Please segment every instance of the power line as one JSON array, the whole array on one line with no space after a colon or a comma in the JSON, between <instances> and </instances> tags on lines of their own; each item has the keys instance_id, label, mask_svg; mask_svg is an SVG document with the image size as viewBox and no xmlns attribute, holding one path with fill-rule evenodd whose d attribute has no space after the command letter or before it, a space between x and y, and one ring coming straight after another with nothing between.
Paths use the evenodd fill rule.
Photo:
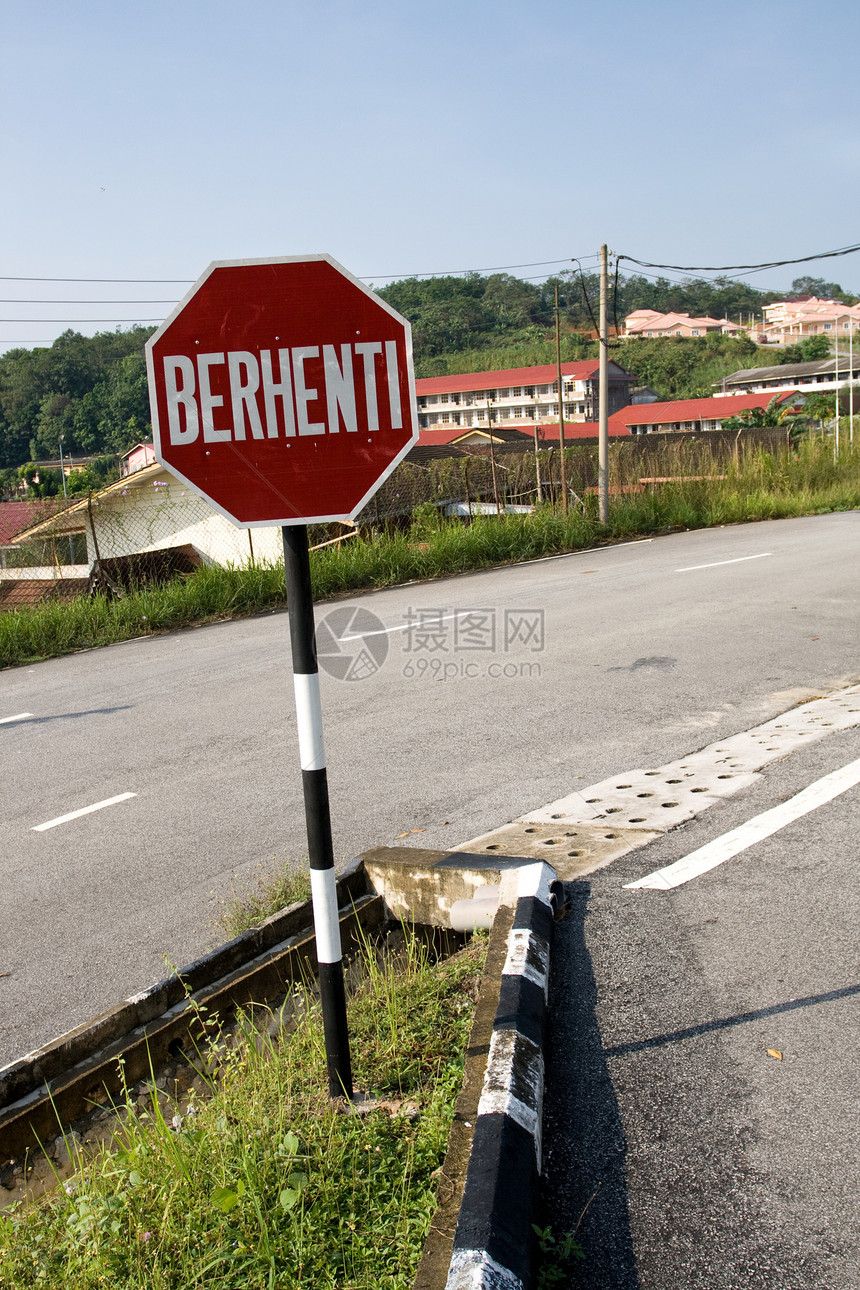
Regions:
<instances>
[{"instance_id":1,"label":"power line","mask_svg":"<svg viewBox=\"0 0 860 1290\"><path fill-rule=\"evenodd\" d=\"M410 278L429 278L443 276L457 276L474 272L480 274L530 267L545 267L569 262L574 257L566 256L549 261L489 267L490 268L436 271L413 271L409 273L391 274L358 275L361 281L376 279L392 280ZM0 281L31 282L58 282L100 284L151 284L192 285L195 279L123 279L19 276L0 275ZM597 259L596 255L584 255L582 260Z\"/></svg>"},{"instance_id":2,"label":"power line","mask_svg":"<svg viewBox=\"0 0 860 1290\"><path fill-rule=\"evenodd\" d=\"M145 319L91 318L67 318L63 319L41 318L26 319L20 318L0 319L0 324L20 324L31 323L39 325L46 324L72 324L111 323L136 324L140 325L157 323L164 321L162 317Z\"/></svg>"},{"instance_id":3,"label":"power line","mask_svg":"<svg viewBox=\"0 0 860 1290\"><path fill-rule=\"evenodd\" d=\"M643 267L650 268L674 270L686 273L701 272L726 273L740 271L763 271L769 269L847 255L860 251L860 243L822 253L801 257L754 264L746 264L723 266L683 266L642 261L628 255L622 254L617 258Z\"/></svg>"},{"instance_id":4,"label":"power line","mask_svg":"<svg viewBox=\"0 0 860 1290\"><path fill-rule=\"evenodd\" d=\"M412 278L429 278L447 276L458 276L471 273L483 274L527 267L546 267L552 265L567 263L578 257L565 256L551 261L501 266L493 266L488 268L422 272L414 272L407 274L393 274L360 275L360 280L393 279L398 280ZM593 259L597 256L585 255L581 259Z\"/></svg>"},{"instance_id":5,"label":"power line","mask_svg":"<svg viewBox=\"0 0 860 1290\"><path fill-rule=\"evenodd\" d=\"M178 302L174 299L166 300L82 300L63 299L59 300L40 299L0 299L0 304L45 304L49 305L62 304L106 305L113 304L124 305L167 304L174 304Z\"/></svg>"},{"instance_id":6,"label":"power line","mask_svg":"<svg viewBox=\"0 0 860 1290\"><path fill-rule=\"evenodd\" d=\"M150 279L114 279L27 277L16 277L0 275L0 281L43 282L96 283L135 284L166 284L191 285L194 280Z\"/></svg>"}]
</instances>

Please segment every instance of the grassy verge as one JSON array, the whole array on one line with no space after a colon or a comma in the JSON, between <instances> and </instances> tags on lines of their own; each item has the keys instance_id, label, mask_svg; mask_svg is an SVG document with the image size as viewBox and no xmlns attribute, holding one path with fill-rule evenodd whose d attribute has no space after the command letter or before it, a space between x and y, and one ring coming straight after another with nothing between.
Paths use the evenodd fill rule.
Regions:
<instances>
[{"instance_id":1,"label":"grassy verge","mask_svg":"<svg viewBox=\"0 0 860 1290\"><path fill-rule=\"evenodd\" d=\"M312 554L313 591L318 601L350 592L448 576L468 571L669 531L860 508L860 446L845 445L837 462L830 441L807 440L793 450L748 453L740 463L709 468L699 451L694 474L724 476L653 485L647 492L621 493L612 500L609 524L599 524L593 496L567 515L547 505L530 515L484 516L467 525L430 518L427 507L420 507L411 530L381 533ZM202 569L186 580L111 601L97 598L0 613L0 665L14 665L156 632L282 607L285 603L282 566ZM639 464L623 454L623 445L613 445L612 481L621 490L636 483ZM676 477L685 473L683 457L666 449L666 472Z\"/></svg>"},{"instance_id":2,"label":"grassy verge","mask_svg":"<svg viewBox=\"0 0 860 1290\"><path fill-rule=\"evenodd\" d=\"M242 885L235 885L228 896L220 898L220 906L217 923L230 940L260 923L273 914L295 903L310 900L311 892L309 871L306 861L303 869L298 869L288 862L275 862L271 866L259 865L253 881Z\"/></svg>"},{"instance_id":3,"label":"grassy verge","mask_svg":"<svg viewBox=\"0 0 860 1290\"><path fill-rule=\"evenodd\" d=\"M278 1046L254 1028L247 1042L221 1044L221 1067L212 1095L180 1116L161 1094L143 1115L129 1106L114 1143L80 1168L74 1179L42 1203L0 1218L0 1288L63 1287L73 1290L172 1290L295 1287L310 1290L395 1290L410 1286L435 1206L435 1172L441 1164L461 1078L466 1041L486 943L477 939L452 959L432 966L420 943L408 937L396 961L366 952L365 979L349 1006L356 1086L379 1091L386 1104L359 1116L337 1112L328 1100L321 1020L314 1002L298 1009L296 1029Z\"/></svg>"}]
</instances>

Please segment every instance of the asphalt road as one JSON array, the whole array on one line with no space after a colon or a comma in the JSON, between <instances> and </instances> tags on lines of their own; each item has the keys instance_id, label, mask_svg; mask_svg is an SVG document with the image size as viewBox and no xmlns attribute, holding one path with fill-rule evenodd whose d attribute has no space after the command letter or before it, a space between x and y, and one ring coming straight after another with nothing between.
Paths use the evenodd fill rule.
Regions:
<instances>
[{"instance_id":1,"label":"asphalt road","mask_svg":"<svg viewBox=\"0 0 860 1290\"><path fill-rule=\"evenodd\" d=\"M860 1213L857 1163L860 1147L857 1053L860 1046L860 916L858 820L860 787L855 787L719 866L670 891L626 889L624 885L677 860L860 758L860 729L838 733L764 769L760 783L613 865L569 886L572 914L555 929L544 1137L548 1147L544 1219L559 1233L577 1228L585 1256L569 1283L584 1290L855 1290L860 1284Z\"/></svg>"},{"instance_id":2,"label":"asphalt road","mask_svg":"<svg viewBox=\"0 0 860 1290\"><path fill-rule=\"evenodd\" d=\"M859 676L855 606L860 585L860 514L849 513L688 533L379 593L340 603L372 611L383 634L342 648L370 656L386 641L388 655L372 675L351 682L323 673L323 694L336 852L340 861L413 830L416 844L447 848L620 769L670 760ZM217 899L274 857L302 860L305 852L286 615L273 614L96 650L0 674L0 736L6 746L2 784L4 835L0 889L0 1063L11 1060L187 961L216 941ZM35 827L128 792L136 796L42 831ZM320 606L318 622L336 608Z\"/></svg>"}]
</instances>

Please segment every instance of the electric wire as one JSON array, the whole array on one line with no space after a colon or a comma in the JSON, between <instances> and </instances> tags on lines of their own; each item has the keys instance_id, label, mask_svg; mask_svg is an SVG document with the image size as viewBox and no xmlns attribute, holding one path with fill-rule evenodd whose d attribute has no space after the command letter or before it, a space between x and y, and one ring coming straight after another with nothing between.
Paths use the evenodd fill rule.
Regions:
<instances>
[{"instance_id":1,"label":"electric wire","mask_svg":"<svg viewBox=\"0 0 860 1290\"><path fill-rule=\"evenodd\" d=\"M768 262L749 264L740 264L721 266L684 266L643 261L623 253L618 258L643 267L650 268L674 270L686 273L698 272L729 273L740 271L764 271L769 269L847 255L860 251L860 243L820 253L789 259L776 260Z\"/></svg>"},{"instance_id":2,"label":"electric wire","mask_svg":"<svg viewBox=\"0 0 860 1290\"><path fill-rule=\"evenodd\" d=\"M173 304L177 303L177 299L116 300L68 299L31 299L0 299L0 304L20 304L61 305L69 304L78 305L107 305L116 304L120 305Z\"/></svg>"},{"instance_id":3,"label":"electric wire","mask_svg":"<svg viewBox=\"0 0 860 1290\"><path fill-rule=\"evenodd\" d=\"M32 323L40 325L45 324L79 324L102 323L129 324L143 325L159 323L163 321L163 317L142 319L100 318L68 318L60 319L39 317L32 319L18 318L0 319L0 324L21 324Z\"/></svg>"},{"instance_id":4,"label":"electric wire","mask_svg":"<svg viewBox=\"0 0 860 1290\"><path fill-rule=\"evenodd\" d=\"M357 275L361 281L377 279L394 280L406 279L415 277L426 278L445 276L458 276L471 273L482 274L529 267L543 267L570 262L572 257L565 256L549 261L524 263L478 269L470 269L423 272L415 271L404 274L373 274ZM97 284L153 284L192 285L195 279L124 279L21 276L0 275L0 281L39 282L59 282ZM582 260L597 258L593 255L583 255Z\"/></svg>"},{"instance_id":5,"label":"electric wire","mask_svg":"<svg viewBox=\"0 0 860 1290\"><path fill-rule=\"evenodd\" d=\"M472 269L426 272L415 272L407 274L372 274L358 275L362 281L382 279L402 280L412 278L430 278L448 276L459 276L472 273L482 274L506 271L512 269L532 267L544 267L552 265L566 263L575 257L566 256L558 259L542 262L534 262L527 264L495 266L478 270ZM586 255L581 259L590 259L596 257Z\"/></svg>"},{"instance_id":6,"label":"electric wire","mask_svg":"<svg viewBox=\"0 0 860 1290\"><path fill-rule=\"evenodd\" d=\"M817 254L753 264L713 266L686 266L645 261L625 253L616 256L613 297L613 314L617 336L619 329L617 312L621 261L634 265L642 276L650 279L656 276L647 269L661 271L659 273L740 275L764 272L771 269L848 255L860 251L860 242ZM481 275L517 269L568 264L574 264L578 273L582 295L593 330L599 332L583 271L583 263L600 259L595 253L578 257L566 257L548 261L521 263L486 268L395 274L362 275L361 281L380 279L391 282L413 278L426 279L473 274ZM190 285L194 279L141 279L59 278L0 275L0 282L29 282L99 284L149 284ZM162 318L36 318L0 318L0 324L31 325L99 324L152 325L162 322ZM156 304L175 305L177 300L43 300L9 300L0 300L0 304L84 304L101 305L114 303L125 306L136 304ZM530 275L521 280L528 282L545 281L545 275ZM675 281L681 286L683 279Z\"/></svg>"}]
</instances>

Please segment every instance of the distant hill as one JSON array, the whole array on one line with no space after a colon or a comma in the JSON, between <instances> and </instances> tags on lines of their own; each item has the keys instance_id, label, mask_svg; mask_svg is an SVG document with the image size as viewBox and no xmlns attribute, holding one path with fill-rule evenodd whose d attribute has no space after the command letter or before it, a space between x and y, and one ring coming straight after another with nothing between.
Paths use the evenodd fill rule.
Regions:
<instances>
[{"instance_id":1,"label":"distant hill","mask_svg":"<svg viewBox=\"0 0 860 1290\"><path fill-rule=\"evenodd\" d=\"M61 434L66 453L119 455L151 435L143 346L154 329L140 327L86 337L70 329L49 348L11 350L0 358L0 471L58 456ZM417 375L425 376L547 363L555 360L555 290L559 290L563 360L596 357L597 274L569 271L536 284L505 273L402 279L379 289L378 294L412 322ZM822 336L777 353L761 350L747 339L712 334L694 339L664 338L619 342L612 356L664 399L711 394L713 382L739 368L827 356L827 340ZM723 279L674 282L634 275L611 281L609 318L620 329L627 314L640 307L743 320L761 312L762 305L792 294L812 294L854 301L839 285L811 278L796 279L789 292L763 291L744 283Z\"/></svg>"}]
</instances>

